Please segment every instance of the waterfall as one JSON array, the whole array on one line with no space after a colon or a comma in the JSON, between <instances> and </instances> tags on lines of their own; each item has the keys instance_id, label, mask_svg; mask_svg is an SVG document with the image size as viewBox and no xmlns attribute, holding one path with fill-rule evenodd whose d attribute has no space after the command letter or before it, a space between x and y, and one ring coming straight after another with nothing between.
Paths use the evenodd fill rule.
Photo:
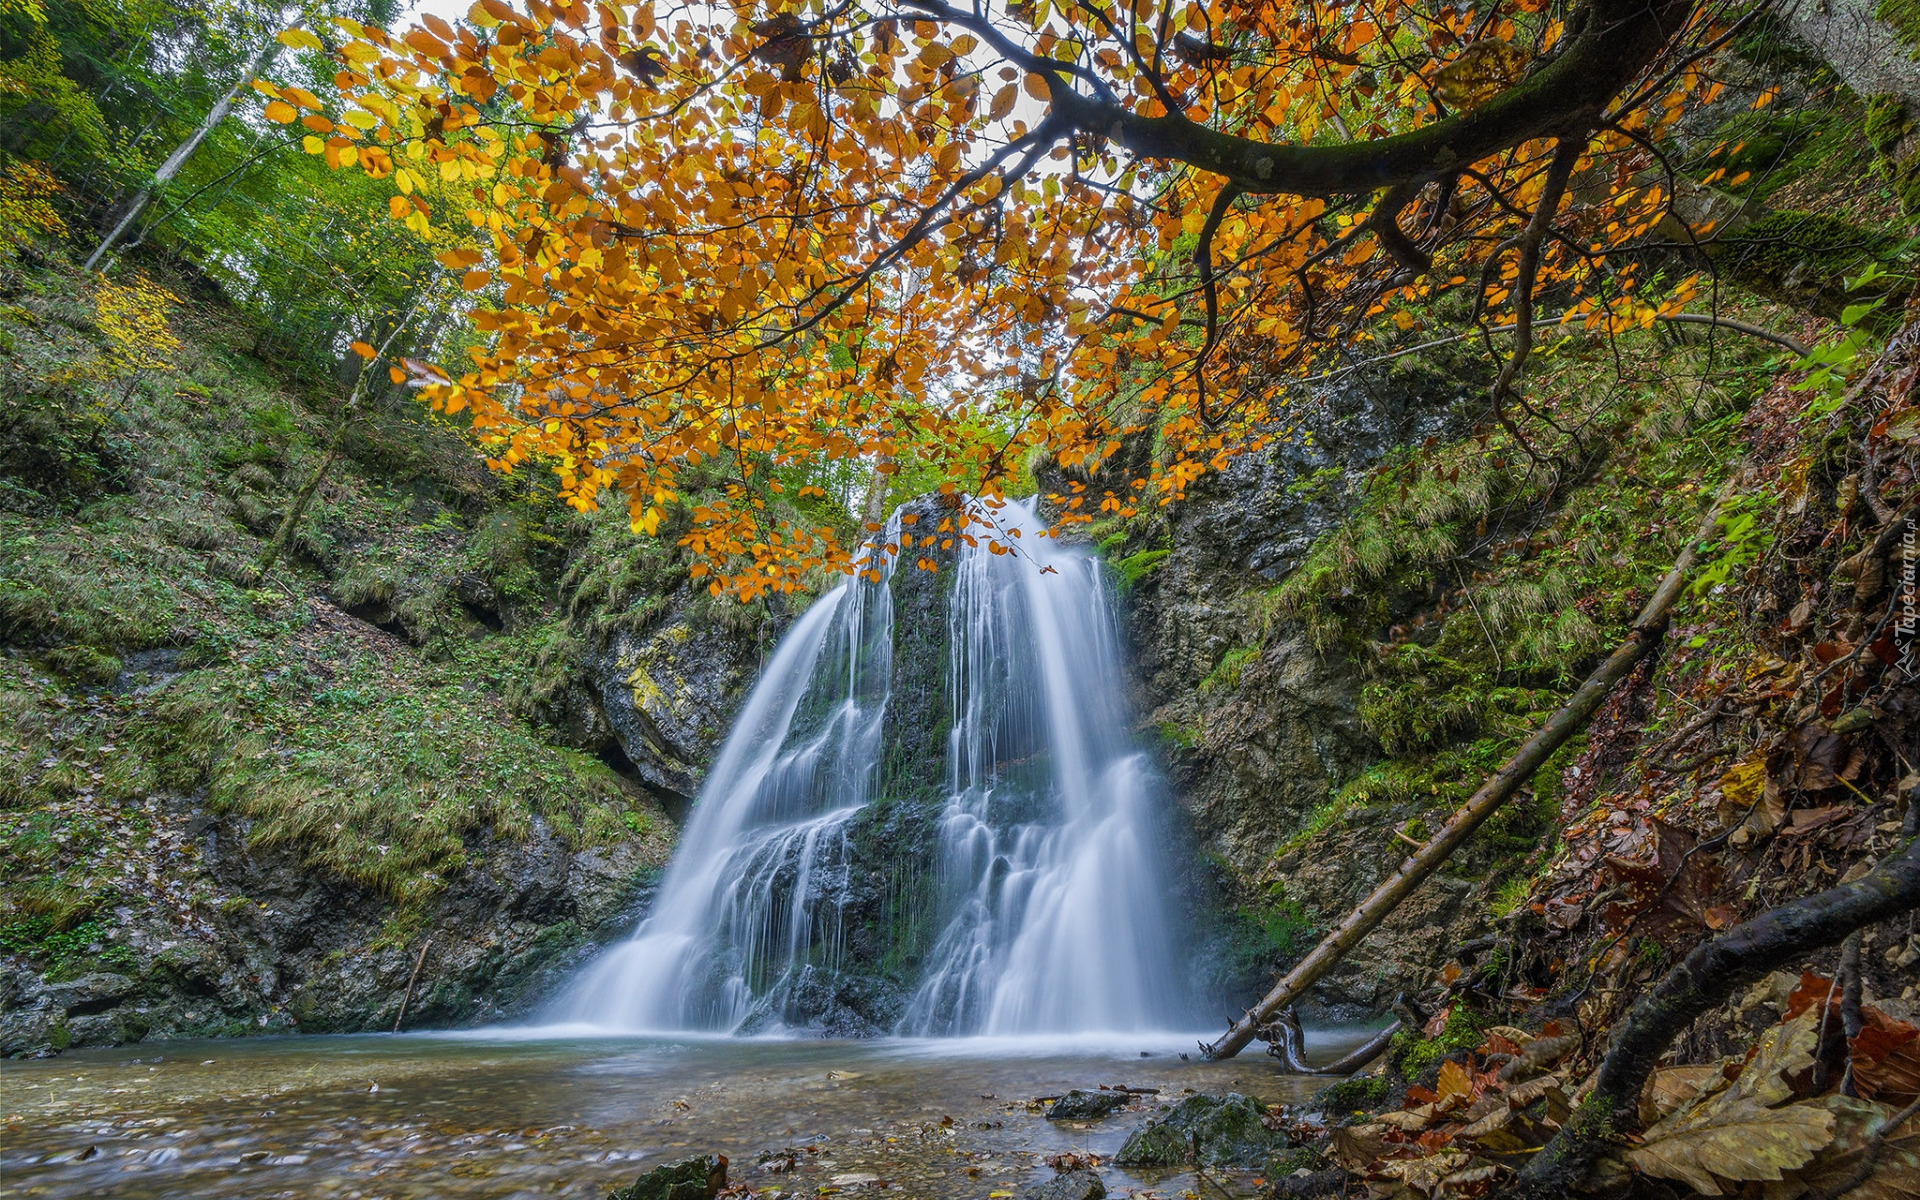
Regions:
<instances>
[{"instance_id":1,"label":"waterfall","mask_svg":"<svg viewBox=\"0 0 1920 1200\"><path fill-rule=\"evenodd\" d=\"M851 1004L874 1029L912 1035L1133 1031L1173 1027L1187 1013L1168 916L1161 791L1148 761L1130 742L1118 633L1100 563L1083 551L1044 538L1029 506L1010 504L993 515L1013 553L993 553L985 536L956 548L945 602L945 664L896 663L894 576L848 583L820 598L789 630L755 686L706 779L650 913L631 938L593 961L551 1010L560 1019L642 1031L777 1029L808 1026L823 1003ZM930 721L926 712L889 711L897 669L944 667L944 796L887 796L882 762L904 734L888 721ZM866 829L887 806L925 809L920 827L928 846L888 846ZM874 879L904 898L884 923L873 919ZM885 540L898 543L903 515L896 512ZM859 918L858 946L850 946L848 920ZM924 873L890 866L919 857Z\"/></svg>"}]
</instances>

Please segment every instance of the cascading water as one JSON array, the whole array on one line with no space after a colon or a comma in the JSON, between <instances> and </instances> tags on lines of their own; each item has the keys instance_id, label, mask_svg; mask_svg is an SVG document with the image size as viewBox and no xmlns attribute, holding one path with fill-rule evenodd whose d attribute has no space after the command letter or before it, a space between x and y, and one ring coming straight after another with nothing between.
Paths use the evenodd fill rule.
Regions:
<instances>
[{"instance_id":1,"label":"cascading water","mask_svg":"<svg viewBox=\"0 0 1920 1200\"><path fill-rule=\"evenodd\" d=\"M1136 1031L1176 1026L1187 1010L1163 899L1166 893L1156 776L1129 742L1116 627L1098 562L1083 552L1036 536L1031 508L1011 504L994 516L1017 552L993 554L985 537L957 550L946 608L944 799L927 799L927 879L891 882L919 897L895 915L911 932L880 940L863 927L866 962L848 961L848 911L888 867L865 860L856 828L882 805L916 803L883 795L882 758L897 751L905 714L889 710L896 645L892 578L846 584L818 600L781 641L716 760L649 916L630 939L593 962L555 1006L555 1018L626 1029L656 1031L761 1029L809 1024L808 1000L864 970L905 984L884 1018L898 1033L920 1035ZM901 536L897 513L886 540Z\"/></svg>"}]
</instances>

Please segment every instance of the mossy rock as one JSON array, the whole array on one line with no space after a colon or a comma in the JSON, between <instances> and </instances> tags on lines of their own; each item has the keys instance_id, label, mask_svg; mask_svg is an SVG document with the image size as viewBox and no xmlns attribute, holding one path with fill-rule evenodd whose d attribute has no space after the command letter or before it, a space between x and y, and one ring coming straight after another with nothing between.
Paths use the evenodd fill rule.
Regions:
<instances>
[{"instance_id":1,"label":"mossy rock","mask_svg":"<svg viewBox=\"0 0 1920 1200\"><path fill-rule=\"evenodd\" d=\"M615 1189L609 1193L608 1200L712 1200L725 1185L727 1176L727 1159L723 1156L700 1156L649 1171L627 1187Z\"/></svg>"},{"instance_id":2,"label":"mossy rock","mask_svg":"<svg viewBox=\"0 0 1920 1200\"><path fill-rule=\"evenodd\" d=\"M1390 1084L1384 1075L1350 1077L1323 1088L1309 1101L1309 1106L1332 1116L1344 1116L1351 1113L1376 1107L1384 1102L1390 1090Z\"/></svg>"},{"instance_id":3,"label":"mossy rock","mask_svg":"<svg viewBox=\"0 0 1920 1200\"><path fill-rule=\"evenodd\" d=\"M1873 263L1890 264L1898 253L1900 238L1826 214L1783 209L1763 217L1722 241L1717 257L1732 279L1761 296L1835 320L1847 305L1884 296L1891 301L1884 309L1893 314L1912 284L1893 275L1872 291L1850 292L1845 282Z\"/></svg>"},{"instance_id":4,"label":"mossy rock","mask_svg":"<svg viewBox=\"0 0 1920 1200\"><path fill-rule=\"evenodd\" d=\"M1194 1158L1206 1166L1259 1168L1270 1158L1293 1148L1294 1144L1285 1134L1270 1130L1262 1123L1266 1108L1257 1099L1231 1092L1223 1097L1201 1094L1184 1099L1163 1118L1149 1121L1129 1137L1114 1162L1122 1166L1155 1167L1179 1167Z\"/></svg>"}]
</instances>

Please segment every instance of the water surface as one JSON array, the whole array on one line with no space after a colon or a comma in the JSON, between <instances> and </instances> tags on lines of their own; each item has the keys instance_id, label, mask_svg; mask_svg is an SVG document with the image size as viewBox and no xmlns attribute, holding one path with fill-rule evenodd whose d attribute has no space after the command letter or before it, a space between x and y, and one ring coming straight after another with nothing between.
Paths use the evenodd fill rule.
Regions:
<instances>
[{"instance_id":1,"label":"water surface","mask_svg":"<svg viewBox=\"0 0 1920 1200\"><path fill-rule=\"evenodd\" d=\"M1252 1055L1225 1063L1179 1060L1191 1036L1157 1035L1101 1043L1024 1040L831 1041L607 1038L523 1030L516 1033L268 1038L160 1043L0 1065L0 1104L5 1120L0 1182L7 1196L430 1198L600 1196L655 1165L700 1152L726 1154L735 1178L767 1194L981 1198L1052 1174L1043 1159L1067 1149L1110 1156L1155 1107L1192 1091L1239 1091L1272 1102L1301 1100L1326 1081L1285 1075L1272 1060ZM1048 1122L1027 1101L1101 1083L1161 1090L1137 1108L1088 1126ZM1102 1172L1115 1195L1252 1195L1252 1174L1124 1172L1107 1165ZM760 1154L792 1147L795 1167L779 1174L756 1166ZM1312 1038L1316 1050L1332 1055L1348 1037Z\"/></svg>"}]
</instances>

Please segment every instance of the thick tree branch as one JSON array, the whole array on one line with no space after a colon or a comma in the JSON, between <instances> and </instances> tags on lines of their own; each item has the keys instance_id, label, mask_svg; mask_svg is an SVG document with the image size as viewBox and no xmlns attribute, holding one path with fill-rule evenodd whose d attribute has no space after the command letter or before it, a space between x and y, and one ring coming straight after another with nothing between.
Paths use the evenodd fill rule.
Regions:
<instances>
[{"instance_id":1,"label":"thick tree branch","mask_svg":"<svg viewBox=\"0 0 1920 1200\"><path fill-rule=\"evenodd\" d=\"M1563 136L1594 127L1609 101L1637 79L1688 21L1695 0L1591 0L1581 31L1555 60L1530 77L1478 107L1401 135L1327 147L1264 142L1207 128L1178 113L1149 117L1062 86L1067 65L1027 53L994 29L995 48L1022 65L1053 76L1052 113L1073 129L1108 138L1140 157L1176 160L1224 176L1247 193L1322 196L1360 193L1438 179L1497 152L1540 138ZM936 0L912 0L915 7L962 16Z\"/></svg>"}]
</instances>

